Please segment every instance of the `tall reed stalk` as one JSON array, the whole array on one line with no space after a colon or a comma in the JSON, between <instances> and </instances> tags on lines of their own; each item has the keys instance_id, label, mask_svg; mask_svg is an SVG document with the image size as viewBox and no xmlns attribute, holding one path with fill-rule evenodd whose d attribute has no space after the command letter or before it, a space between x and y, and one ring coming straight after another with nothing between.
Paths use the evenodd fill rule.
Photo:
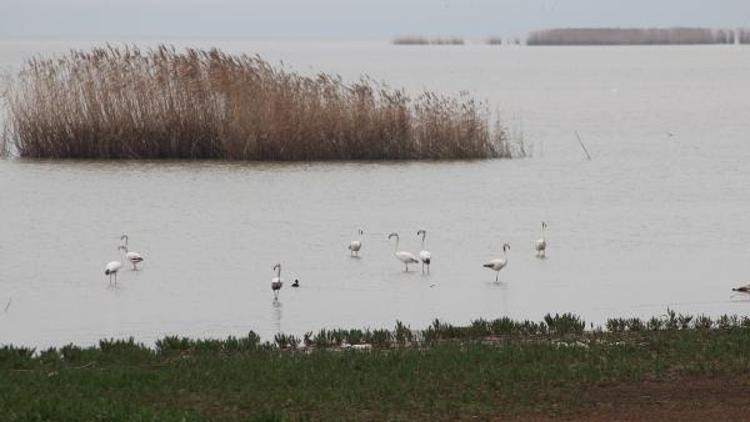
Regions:
<instances>
[{"instance_id":1,"label":"tall reed stalk","mask_svg":"<svg viewBox=\"0 0 750 422\"><path fill-rule=\"evenodd\" d=\"M344 83L340 77L323 73L310 77L271 65L259 57L229 55L219 50L186 49L182 51L166 46L145 50L130 46L122 47L107 46L86 51L72 51L61 58L30 58L13 82L7 97L7 118L3 139L20 157L115 159L331 160L430 159L468 159L512 156L517 153L506 129L492 121L486 105L464 95L456 98L426 92L414 97L365 77L354 83Z\"/></svg>"}]
</instances>

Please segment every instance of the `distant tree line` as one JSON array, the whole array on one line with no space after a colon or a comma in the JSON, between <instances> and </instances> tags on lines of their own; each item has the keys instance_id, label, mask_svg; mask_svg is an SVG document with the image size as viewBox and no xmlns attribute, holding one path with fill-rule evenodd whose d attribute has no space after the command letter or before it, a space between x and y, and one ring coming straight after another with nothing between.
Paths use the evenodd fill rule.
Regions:
<instances>
[{"instance_id":1,"label":"distant tree line","mask_svg":"<svg viewBox=\"0 0 750 422\"><path fill-rule=\"evenodd\" d=\"M393 44L398 45L463 45L465 41L461 38L457 37L449 37L443 38L439 37L435 38L428 38L420 36L401 36L393 39Z\"/></svg>"},{"instance_id":2,"label":"distant tree line","mask_svg":"<svg viewBox=\"0 0 750 422\"><path fill-rule=\"evenodd\" d=\"M695 27L678 27L674 28L558 28L531 32L527 39L527 45L629 45L708 44L735 44L735 35L741 43L750 43L750 30L738 30L735 34L734 30L701 28Z\"/></svg>"},{"instance_id":3,"label":"distant tree line","mask_svg":"<svg viewBox=\"0 0 750 422\"><path fill-rule=\"evenodd\" d=\"M557 28L534 31L528 34L526 41L526 45L664 45L697 44L750 44L750 28L732 29L716 29L696 27L675 27L673 28ZM422 36L408 35L396 37L392 41L394 45L464 45L464 39L457 37L438 37L430 38ZM522 44L524 39L518 37L504 39L498 36L490 36L483 41L488 45L499 45Z\"/></svg>"}]
</instances>

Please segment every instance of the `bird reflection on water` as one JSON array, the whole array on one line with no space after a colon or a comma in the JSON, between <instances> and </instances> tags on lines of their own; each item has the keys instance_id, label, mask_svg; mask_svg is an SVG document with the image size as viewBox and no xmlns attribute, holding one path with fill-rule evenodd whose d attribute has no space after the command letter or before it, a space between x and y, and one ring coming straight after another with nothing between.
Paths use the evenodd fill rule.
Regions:
<instances>
[{"instance_id":1,"label":"bird reflection on water","mask_svg":"<svg viewBox=\"0 0 750 422\"><path fill-rule=\"evenodd\" d=\"M273 329L277 334L282 332L281 320L282 322L282 311L283 305L278 299L274 299L272 303L272 323Z\"/></svg>"}]
</instances>

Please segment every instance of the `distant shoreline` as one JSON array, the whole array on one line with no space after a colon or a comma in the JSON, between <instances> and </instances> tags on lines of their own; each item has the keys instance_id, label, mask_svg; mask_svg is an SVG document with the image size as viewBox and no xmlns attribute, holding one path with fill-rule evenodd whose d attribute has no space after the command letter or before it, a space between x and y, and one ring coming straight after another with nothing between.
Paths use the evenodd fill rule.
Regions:
<instances>
[{"instance_id":1,"label":"distant shoreline","mask_svg":"<svg viewBox=\"0 0 750 422\"><path fill-rule=\"evenodd\" d=\"M742 28L738 29L691 27L653 28L608 28L580 27L578 28L555 28L533 31L528 34L524 40L517 36L504 38L499 36L489 36L484 40L484 44L491 45L519 45L524 44L530 46L605 46L628 45L717 45L750 44L750 29ZM416 35L397 36L391 41L395 45L465 45L464 39L459 37L429 37Z\"/></svg>"},{"instance_id":2,"label":"distant shoreline","mask_svg":"<svg viewBox=\"0 0 750 422\"><path fill-rule=\"evenodd\" d=\"M527 45L689 45L712 44L734 44L744 40L744 32L722 29L712 29L696 27L680 27L678 28L557 28L531 32L527 38Z\"/></svg>"}]
</instances>

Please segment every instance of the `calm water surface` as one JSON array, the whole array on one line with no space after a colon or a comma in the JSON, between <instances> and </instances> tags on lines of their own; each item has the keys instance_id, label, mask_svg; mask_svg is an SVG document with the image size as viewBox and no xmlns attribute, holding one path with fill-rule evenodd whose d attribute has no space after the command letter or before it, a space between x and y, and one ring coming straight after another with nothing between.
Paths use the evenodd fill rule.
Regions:
<instances>
[{"instance_id":1,"label":"calm water surface","mask_svg":"<svg viewBox=\"0 0 750 422\"><path fill-rule=\"evenodd\" d=\"M464 90L488 102L515 131L522 131L533 157L513 161L265 164L261 163L169 162L0 161L0 342L39 346L93 343L100 338L133 336L148 343L164 335L212 336L241 335L252 329L268 339L279 331L297 334L325 327L391 327L397 319L422 328L436 317L460 324L479 317L541 318L547 312L574 312L597 324L612 316L649 316L663 314L667 307L689 313L749 313L750 300L731 296L730 287L750 281L748 242L750 238L750 94L750 48L737 46L587 48L457 47L395 47L382 42L267 41L180 42L176 45L218 45L232 52L257 53L303 72L337 72L350 81L363 73L415 92L427 88L451 94ZM385 236L393 230L402 234L401 249L418 251L417 229L426 228L434 260L430 276L404 272ZM0 41L0 67L13 70L27 55L63 51L86 42ZM116 249L122 232L130 234L130 246L147 257L141 271L122 270L117 288L109 287L102 266L119 255ZM503 242L513 245L499 285L481 263L498 255ZM542 219L550 224L548 260L535 259L533 247ZM287 284L275 304L269 285L276 262L281 262ZM349 258L346 246L360 224L366 231L361 259ZM574 137L579 130L594 159L587 162ZM293 278L301 279L301 289L288 287Z\"/></svg>"}]
</instances>

